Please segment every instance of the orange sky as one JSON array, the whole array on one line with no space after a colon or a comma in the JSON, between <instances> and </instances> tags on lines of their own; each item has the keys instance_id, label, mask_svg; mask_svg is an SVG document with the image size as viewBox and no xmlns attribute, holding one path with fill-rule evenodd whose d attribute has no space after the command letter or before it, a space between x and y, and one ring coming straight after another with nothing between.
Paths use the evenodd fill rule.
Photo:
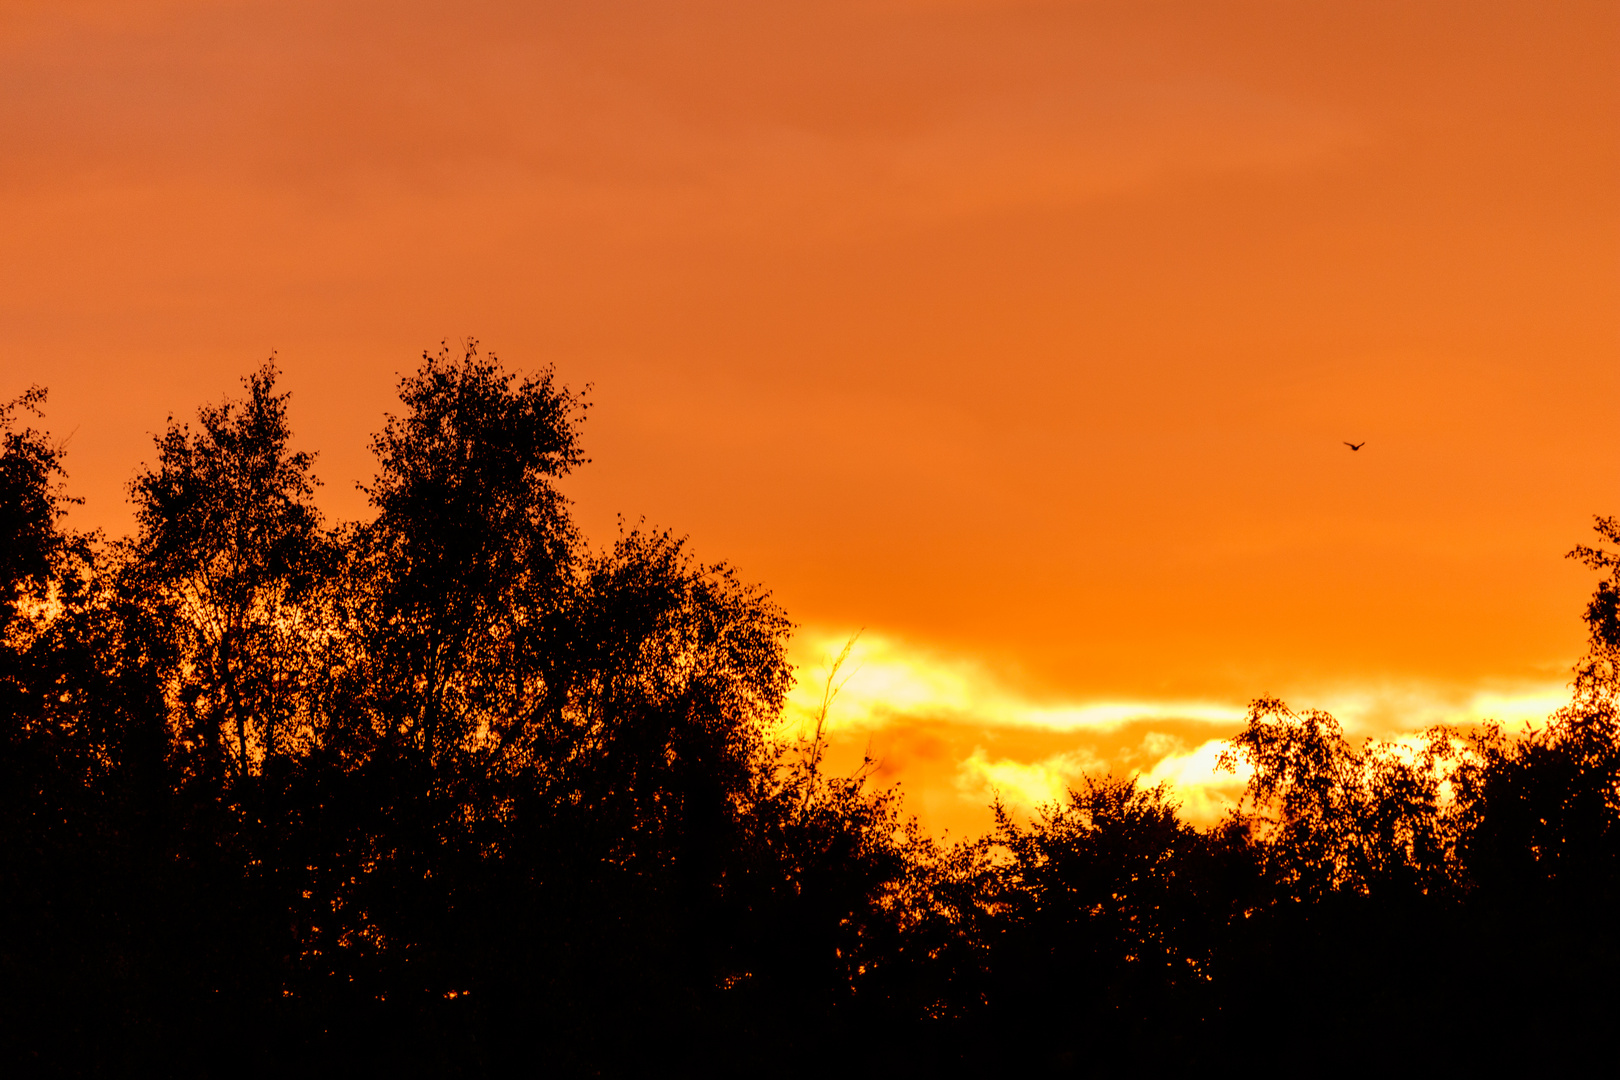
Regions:
<instances>
[{"instance_id":1,"label":"orange sky","mask_svg":"<svg viewBox=\"0 0 1620 1080\"><path fill-rule=\"evenodd\" d=\"M1531 714L1559 691L1579 647L1588 574L1561 559L1597 512L1620 512L1620 63L1620 7L1610 3L729 2L8 2L0 19L0 396L45 383L87 525L127 528L122 487L166 418L233 389L238 375L278 350L302 444L318 450L331 514L360 515L366 438L390 403L395 375L441 339L474 335L515 367L554 362L570 384L594 384L588 469L568 484L586 529L605 540L618 512L691 534L695 548L770 586L804 628L796 648L808 671L863 625L856 677L835 709L842 754L869 743L930 825L975 828L985 797L1110 766L1170 776L1262 691L1337 709L1361 730L1394 730L1447 717Z\"/></svg>"}]
</instances>

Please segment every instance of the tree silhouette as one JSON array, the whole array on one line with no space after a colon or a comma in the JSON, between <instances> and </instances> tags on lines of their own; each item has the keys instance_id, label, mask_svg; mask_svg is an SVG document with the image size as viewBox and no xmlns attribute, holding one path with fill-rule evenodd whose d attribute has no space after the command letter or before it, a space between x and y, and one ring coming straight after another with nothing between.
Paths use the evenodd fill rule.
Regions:
<instances>
[{"instance_id":1,"label":"tree silhouette","mask_svg":"<svg viewBox=\"0 0 1620 1080\"><path fill-rule=\"evenodd\" d=\"M247 398L198 410L199 432L172 422L157 442L157 464L140 472L130 486L140 532L126 572L170 624L179 654L176 695L192 715L205 769L246 776L307 731L310 720L303 697L319 657L308 647L306 624L319 613L308 610L322 580L326 552L313 497L312 454L290 451L285 394L274 393L277 370L271 361L244 380Z\"/></svg>"},{"instance_id":2,"label":"tree silhouette","mask_svg":"<svg viewBox=\"0 0 1620 1080\"><path fill-rule=\"evenodd\" d=\"M1601 544L1572 554L1605 574L1585 612L1590 638L1569 705L1530 732L1434 730L1396 741L1353 740L1330 714L1257 698L1222 762L1251 770L1242 805L1210 830L1185 824L1170 793L1126 777L1092 777L1027 821L998 805L992 833L946 847L933 841L870 773L830 774L821 741L782 736L790 622L769 595L666 531L623 527L611 545L593 549L573 524L556 482L584 462L579 430L586 402L547 372L521 377L472 346L425 355L376 440L370 519L325 527L314 504L313 456L295 449L273 362L244 378L242 394L168 426L130 487L139 531L116 542L66 529L63 447L22 420L46 402L37 388L0 409L0 1058L14 1074L196 1076L355 1071L442 1075L711 1073L884 1074L1229 1067L1234 1060L1375 1067L1574 1060L1603 1046L1616 1000L1614 905L1620 898L1620 556ZM1601 518L1599 537L1620 544L1620 524Z\"/></svg>"},{"instance_id":3,"label":"tree silhouette","mask_svg":"<svg viewBox=\"0 0 1620 1080\"><path fill-rule=\"evenodd\" d=\"M391 417L372 445L380 472L367 490L378 516L354 532L357 577L362 584L366 706L379 733L437 761L441 754L494 753L531 700L547 700L541 647L577 557L578 538L552 481L583 462L574 425L585 403L554 383L550 372L518 381L469 344L458 360L446 349L423 358L422 368L399 385L404 414Z\"/></svg>"}]
</instances>

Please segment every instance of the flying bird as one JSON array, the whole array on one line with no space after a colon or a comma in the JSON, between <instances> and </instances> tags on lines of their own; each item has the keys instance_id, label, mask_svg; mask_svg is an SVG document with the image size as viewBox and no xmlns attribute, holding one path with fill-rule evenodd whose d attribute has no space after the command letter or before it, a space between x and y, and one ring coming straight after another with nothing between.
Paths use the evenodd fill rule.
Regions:
<instances>
[{"instance_id":1,"label":"flying bird","mask_svg":"<svg viewBox=\"0 0 1620 1080\"><path fill-rule=\"evenodd\" d=\"M1359 451L1360 448L1365 445L1365 439L1360 443L1351 443L1347 441L1343 443L1353 451Z\"/></svg>"}]
</instances>

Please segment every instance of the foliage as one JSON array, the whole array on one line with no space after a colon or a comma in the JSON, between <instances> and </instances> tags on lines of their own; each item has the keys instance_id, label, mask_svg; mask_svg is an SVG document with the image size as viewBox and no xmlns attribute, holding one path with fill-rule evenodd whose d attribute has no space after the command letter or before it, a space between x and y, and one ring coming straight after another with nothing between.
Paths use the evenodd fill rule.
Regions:
<instances>
[{"instance_id":1,"label":"foliage","mask_svg":"<svg viewBox=\"0 0 1620 1080\"><path fill-rule=\"evenodd\" d=\"M1583 546L1572 554L1607 575L1585 613L1591 637L1569 706L1526 734L1435 729L1409 740L1353 742L1331 715L1258 698L1222 762L1252 770L1242 806L1212 830L1184 823L1169 792L1126 777L1092 777L1026 822L999 805L991 834L945 848L906 817L897 791L826 770L823 727L838 686L834 670L813 735L781 736L790 622L768 594L668 532L626 527L602 550L581 538L556 482L584 463L579 428L587 403L548 372L520 377L471 346L425 355L376 440L371 518L327 528L315 506L314 456L296 449L273 361L246 377L243 396L200 409L194 425L171 421L130 487L139 530L115 543L64 528L63 447L17 419L45 404L37 388L0 409L0 1054L12 1070L60 1074L321 1072L498 1075L544 1066L559 1074L929 1072L1228 1066L1235 1055L1335 1055L1347 1062L1448 1062L1507 1048L1550 1060L1600 1038L1612 1009L1620 851L1620 554ZM1620 544L1614 519L1598 519L1601 538Z\"/></svg>"},{"instance_id":2,"label":"foliage","mask_svg":"<svg viewBox=\"0 0 1620 1080\"><path fill-rule=\"evenodd\" d=\"M174 422L156 439L157 464L139 471L130 488L140 529L124 565L129 582L145 596L150 611L170 624L176 654L174 696L188 714L186 737L208 773L249 774L283 747L279 744L313 735L307 697L322 657L318 635L310 632L319 617L319 591L329 554L313 502L312 454L290 451L285 394L275 394L276 367L269 362L244 380L247 398L199 409L199 432Z\"/></svg>"},{"instance_id":3,"label":"foliage","mask_svg":"<svg viewBox=\"0 0 1620 1080\"><path fill-rule=\"evenodd\" d=\"M1232 772L1242 763L1253 771L1244 798L1250 809L1243 819L1267 859L1272 875L1296 897L1314 900L1334 891L1368 892L1381 889L1444 890L1457 879L1457 849L1469 803L1454 798L1460 773L1478 767L1479 748L1444 726L1427 730L1412 745L1373 740L1359 748L1351 747L1334 717L1317 709L1297 714L1276 698L1262 698L1252 702L1245 727L1222 753L1218 766Z\"/></svg>"},{"instance_id":4,"label":"foliage","mask_svg":"<svg viewBox=\"0 0 1620 1080\"><path fill-rule=\"evenodd\" d=\"M16 428L17 412L24 411L40 416L47 392L36 385L11 402L0 405L0 606L0 631L9 628L10 620L19 614L15 606L26 599L43 600L69 539L58 530L58 522L71 502L61 491L63 447L51 444L46 435L30 427Z\"/></svg>"}]
</instances>

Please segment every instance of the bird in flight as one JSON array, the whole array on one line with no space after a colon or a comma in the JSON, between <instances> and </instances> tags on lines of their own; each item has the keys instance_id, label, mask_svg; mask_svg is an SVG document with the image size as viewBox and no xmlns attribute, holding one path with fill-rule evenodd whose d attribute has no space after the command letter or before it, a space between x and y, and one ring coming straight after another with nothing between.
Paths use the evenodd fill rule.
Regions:
<instances>
[{"instance_id":1,"label":"bird in flight","mask_svg":"<svg viewBox=\"0 0 1620 1080\"><path fill-rule=\"evenodd\" d=\"M1365 445L1365 439L1360 443L1351 443L1347 441L1343 443L1353 451L1359 451L1360 448Z\"/></svg>"}]
</instances>

